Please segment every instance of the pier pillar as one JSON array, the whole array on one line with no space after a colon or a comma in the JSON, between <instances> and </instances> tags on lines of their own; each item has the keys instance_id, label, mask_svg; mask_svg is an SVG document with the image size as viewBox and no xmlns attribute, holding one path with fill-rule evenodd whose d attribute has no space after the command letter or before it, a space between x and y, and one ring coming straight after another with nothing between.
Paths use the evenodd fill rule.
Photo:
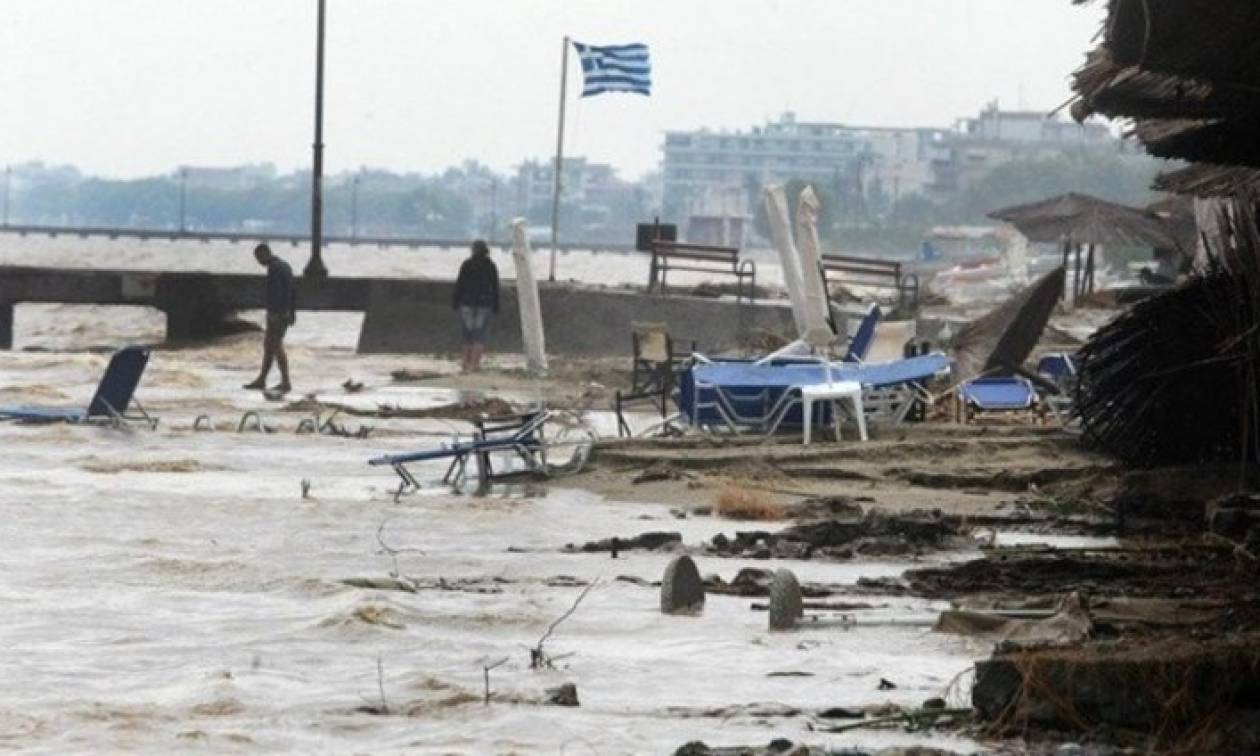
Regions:
<instances>
[{"instance_id":1,"label":"pier pillar","mask_svg":"<svg viewBox=\"0 0 1260 756\"><path fill-rule=\"evenodd\" d=\"M165 313L167 321L167 341L173 341L208 338L221 335L230 330L224 326L231 312L218 298L212 275L198 275L164 276L160 279L155 304Z\"/></svg>"},{"instance_id":2,"label":"pier pillar","mask_svg":"<svg viewBox=\"0 0 1260 756\"><path fill-rule=\"evenodd\" d=\"M8 350L13 348L13 321L15 304L12 302L0 302L0 349Z\"/></svg>"}]
</instances>

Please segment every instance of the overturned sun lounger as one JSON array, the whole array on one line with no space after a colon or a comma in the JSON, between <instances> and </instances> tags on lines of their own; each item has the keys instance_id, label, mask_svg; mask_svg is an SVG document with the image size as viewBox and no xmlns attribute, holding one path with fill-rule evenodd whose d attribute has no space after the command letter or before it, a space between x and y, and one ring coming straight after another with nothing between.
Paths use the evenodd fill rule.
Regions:
<instances>
[{"instance_id":1,"label":"overturned sun lounger","mask_svg":"<svg viewBox=\"0 0 1260 756\"><path fill-rule=\"evenodd\" d=\"M437 460L451 460L440 482L460 491L466 479L468 462L473 459L477 462L478 492L484 492L493 481L522 476L546 477L579 471L586 464L596 439L595 432L570 413L542 410L522 415L476 423L476 432L471 440L454 442L440 448L378 457L368 460L370 466L392 466L401 481L394 500L423 487L408 465ZM520 463L521 467L513 470L511 461L496 469L491 455L505 456Z\"/></svg>"},{"instance_id":2,"label":"overturned sun lounger","mask_svg":"<svg viewBox=\"0 0 1260 756\"><path fill-rule=\"evenodd\" d=\"M70 408L53 408L32 406L0 407L0 422L5 420L28 423L42 423L65 422L73 423L102 422L119 426L128 421L142 421L156 429L158 420L149 414L134 396L148 362L151 350L143 347L124 347L113 355L91 401L86 410ZM127 414L133 407L138 414Z\"/></svg>"}]
</instances>

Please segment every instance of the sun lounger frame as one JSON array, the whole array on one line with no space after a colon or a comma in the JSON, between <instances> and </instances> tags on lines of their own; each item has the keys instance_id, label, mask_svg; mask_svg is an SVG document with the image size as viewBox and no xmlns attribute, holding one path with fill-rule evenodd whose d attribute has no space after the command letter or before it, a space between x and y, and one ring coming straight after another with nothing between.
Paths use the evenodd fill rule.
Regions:
<instances>
[{"instance_id":1,"label":"sun lounger frame","mask_svg":"<svg viewBox=\"0 0 1260 756\"><path fill-rule=\"evenodd\" d=\"M475 421L474 438L470 441L456 442L438 449L382 456L369 460L369 464L375 466L388 464L400 478L400 485L394 496L395 500L424 487L406 465L416 462L450 458L450 462L440 482L458 489L465 479L469 460L476 458L478 465L479 491L484 492L491 482L517 476L520 472L496 474L491 463L490 454L510 452L522 459L526 467L524 474L545 476L547 472L546 444L542 428L552 416L551 411L543 410L537 412L486 421ZM510 431L510 436L497 438L490 435Z\"/></svg>"}]
</instances>

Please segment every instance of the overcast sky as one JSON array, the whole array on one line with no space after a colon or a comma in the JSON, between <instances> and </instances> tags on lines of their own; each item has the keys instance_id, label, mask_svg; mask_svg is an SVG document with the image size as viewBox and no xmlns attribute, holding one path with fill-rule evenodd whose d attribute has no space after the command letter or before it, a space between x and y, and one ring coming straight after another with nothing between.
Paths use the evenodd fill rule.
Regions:
<instances>
[{"instance_id":1,"label":"overcast sky","mask_svg":"<svg viewBox=\"0 0 1260 756\"><path fill-rule=\"evenodd\" d=\"M580 100L580 68L571 54L567 152L611 163L632 179L657 166L664 129L747 128L794 109L799 118L867 125L949 125L997 97L1004 107L1053 108L1070 96L1067 81L1100 26L1101 4L1080 9L1058 0L327 0L326 171L366 166L432 172L472 157L501 170L554 152L562 36L591 44L646 42L652 51L653 95L611 94ZM315 0L3 0L0 11L0 163L41 159L115 177L168 172L180 164L217 165L270 161L286 170L309 164L313 121Z\"/></svg>"}]
</instances>

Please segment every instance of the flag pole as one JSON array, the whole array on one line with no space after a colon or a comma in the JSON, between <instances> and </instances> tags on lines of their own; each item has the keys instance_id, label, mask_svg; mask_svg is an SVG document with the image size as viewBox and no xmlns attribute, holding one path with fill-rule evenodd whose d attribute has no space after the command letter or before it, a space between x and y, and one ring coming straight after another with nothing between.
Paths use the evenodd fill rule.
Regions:
<instances>
[{"instance_id":1,"label":"flag pole","mask_svg":"<svg viewBox=\"0 0 1260 756\"><path fill-rule=\"evenodd\" d=\"M549 274L549 281L554 282L556 278L556 263L558 240L558 226L560 202L563 152L563 143L565 119L567 73L567 58L570 39L566 35L562 41L562 59L560 83L559 112L557 134L557 142L553 181L553 200L551 224L551 244Z\"/></svg>"}]
</instances>

